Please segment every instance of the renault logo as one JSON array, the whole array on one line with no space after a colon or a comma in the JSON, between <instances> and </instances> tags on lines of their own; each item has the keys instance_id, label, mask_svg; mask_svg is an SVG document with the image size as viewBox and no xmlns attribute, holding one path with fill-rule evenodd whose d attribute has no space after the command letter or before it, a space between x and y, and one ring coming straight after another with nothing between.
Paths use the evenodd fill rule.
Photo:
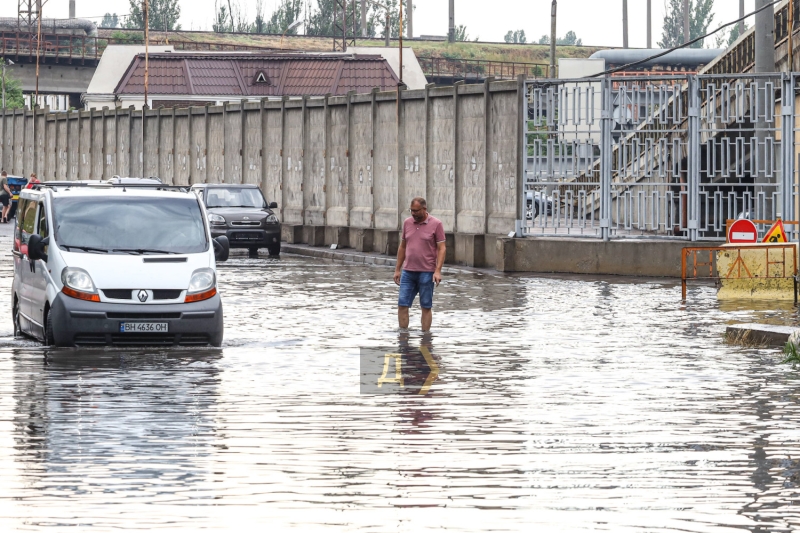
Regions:
<instances>
[{"instance_id":1,"label":"renault logo","mask_svg":"<svg viewBox=\"0 0 800 533\"><path fill-rule=\"evenodd\" d=\"M138 298L140 302L144 303L148 298L148 293L144 290L140 290L137 295Z\"/></svg>"}]
</instances>

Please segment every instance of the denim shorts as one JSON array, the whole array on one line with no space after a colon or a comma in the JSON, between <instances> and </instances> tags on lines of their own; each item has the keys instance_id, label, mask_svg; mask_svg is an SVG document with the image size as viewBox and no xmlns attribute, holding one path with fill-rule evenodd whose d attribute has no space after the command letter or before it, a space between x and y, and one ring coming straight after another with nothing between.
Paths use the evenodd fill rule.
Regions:
<instances>
[{"instance_id":1,"label":"denim shorts","mask_svg":"<svg viewBox=\"0 0 800 533\"><path fill-rule=\"evenodd\" d=\"M417 294L419 294L421 307L427 309L431 309L433 304L433 295L434 289L433 272L414 272L403 270L400 283L398 307L411 307Z\"/></svg>"}]
</instances>

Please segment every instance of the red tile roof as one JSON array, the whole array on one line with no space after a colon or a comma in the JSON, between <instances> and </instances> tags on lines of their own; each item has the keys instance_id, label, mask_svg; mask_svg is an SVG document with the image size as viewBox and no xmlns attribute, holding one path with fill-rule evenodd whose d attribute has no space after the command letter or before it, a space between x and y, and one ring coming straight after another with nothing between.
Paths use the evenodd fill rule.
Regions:
<instances>
[{"instance_id":1,"label":"red tile roof","mask_svg":"<svg viewBox=\"0 0 800 533\"><path fill-rule=\"evenodd\" d=\"M362 93L369 92L376 87L382 90L395 89L399 80L385 59L378 55L257 54L220 54L162 53L149 56L149 93L155 95L232 96L236 97L299 96L343 95L352 90ZM144 53L135 57L116 89L116 95L144 94Z\"/></svg>"}]
</instances>

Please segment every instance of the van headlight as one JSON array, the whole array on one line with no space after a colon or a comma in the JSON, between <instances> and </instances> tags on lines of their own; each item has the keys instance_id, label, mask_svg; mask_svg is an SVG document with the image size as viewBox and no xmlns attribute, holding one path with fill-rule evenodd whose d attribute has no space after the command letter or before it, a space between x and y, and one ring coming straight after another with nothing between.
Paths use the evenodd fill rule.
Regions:
<instances>
[{"instance_id":1,"label":"van headlight","mask_svg":"<svg viewBox=\"0 0 800 533\"><path fill-rule=\"evenodd\" d=\"M62 292L66 295L78 299L90 301L100 302L99 294L88 272L81 268L67 267L62 270L61 278L63 285Z\"/></svg>"},{"instance_id":2,"label":"van headlight","mask_svg":"<svg viewBox=\"0 0 800 533\"><path fill-rule=\"evenodd\" d=\"M266 217L266 223L269 224L276 224L279 222L277 217L273 214L271 214Z\"/></svg>"},{"instance_id":3,"label":"van headlight","mask_svg":"<svg viewBox=\"0 0 800 533\"><path fill-rule=\"evenodd\" d=\"M212 213L208 213L208 218L209 222L213 225L225 225L226 221L225 218L220 215Z\"/></svg>"},{"instance_id":4,"label":"van headlight","mask_svg":"<svg viewBox=\"0 0 800 533\"><path fill-rule=\"evenodd\" d=\"M189 287L185 299L186 303L206 300L211 298L217 294L216 287L216 278L214 270L210 268L203 268L194 271L190 279Z\"/></svg>"}]
</instances>

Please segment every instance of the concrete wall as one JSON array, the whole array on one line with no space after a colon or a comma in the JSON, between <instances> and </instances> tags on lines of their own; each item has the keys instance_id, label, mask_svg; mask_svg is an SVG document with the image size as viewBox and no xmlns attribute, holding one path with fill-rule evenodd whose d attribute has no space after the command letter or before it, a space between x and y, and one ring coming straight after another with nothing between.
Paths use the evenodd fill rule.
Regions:
<instances>
[{"instance_id":1,"label":"concrete wall","mask_svg":"<svg viewBox=\"0 0 800 533\"><path fill-rule=\"evenodd\" d=\"M448 233L471 234L505 234L514 229L521 179L519 134L521 82L489 82L482 84L408 91L388 92L344 96L241 103L197 108L145 110L119 109L53 113L16 110L0 111L0 166L17 176L37 172L42 180L102 179L114 176L157 176L169 184L220 183L259 183L267 199L278 203L281 220L286 225L348 227L396 232L409 213L410 200L416 196L427 197L430 212L442 220ZM484 257L465 262L486 263Z\"/></svg>"}]
</instances>

